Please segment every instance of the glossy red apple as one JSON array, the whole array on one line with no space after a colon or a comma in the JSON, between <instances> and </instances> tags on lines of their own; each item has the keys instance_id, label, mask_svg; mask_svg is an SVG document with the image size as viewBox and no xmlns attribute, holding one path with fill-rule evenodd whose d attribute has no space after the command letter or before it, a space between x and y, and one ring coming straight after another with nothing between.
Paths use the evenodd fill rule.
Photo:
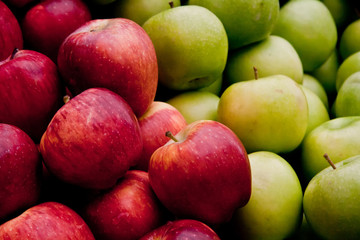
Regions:
<instances>
[{"instance_id":1,"label":"glossy red apple","mask_svg":"<svg viewBox=\"0 0 360 240\"><path fill-rule=\"evenodd\" d=\"M160 201L174 214L179 217L196 219L212 226L220 225L230 220L234 211L247 203L251 194L251 172L247 153L241 142L233 132L226 126L216 121L208 120L201 120L192 123L175 135L174 140L172 140L156 150L151 157L148 170L151 185Z\"/></svg>"},{"instance_id":2,"label":"glossy red apple","mask_svg":"<svg viewBox=\"0 0 360 240\"><path fill-rule=\"evenodd\" d=\"M170 221L161 227L157 228L143 236L140 240L186 240L190 239L203 240L220 240L220 238L215 231L205 224L199 221L191 219L178 219L180 220Z\"/></svg>"},{"instance_id":3,"label":"glossy red apple","mask_svg":"<svg viewBox=\"0 0 360 240\"><path fill-rule=\"evenodd\" d=\"M13 13L9 8L4 2L0 1L0 61L6 59L12 53L15 48L22 49L23 47L23 38L21 29L18 21Z\"/></svg>"},{"instance_id":4,"label":"glossy red apple","mask_svg":"<svg viewBox=\"0 0 360 240\"><path fill-rule=\"evenodd\" d=\"M141 153L142 147L142 140L137 119L131 108L123 98L117 94L105 88L92 88L86 90L72 99L56 112L40 142L40 150L47 168L50 172L65 182L86 188L95 189L102 189L109 188L115 185L116 181L123 176L130 167L135 165Z\"/></svg>"},{"instance_id":5,"label":"glossy red apple","mask_svg":"<svg viewBox=\"0 0 360 240\"><path fill-rule=\"evenodd\" d=\"M58 51L61 44L68 35L91 19L91 14L87 5L81 0L46 0L38 3L27 11L22 22L22 30L25 44L30 48L45 54L51 58L56 64Z\"/></svg>"},{"instance_id":6,"label":"glossy red apple","mask_svg":"<svg viewBox=\"0 0 360 240\"><path fill-rule=\"evenodd\" d=\"M29 136L22 130L12 125L0 123L0 204L0 221L13 214L36 203L39 199L41 187L41 174L42 166L39 152L35 144Z\"/></svg>"},{"instance_id":7,"label":"glossy red apple","mask_svg":"<svg viewBox=\"0 0 360 240\"><path fill-rule=\"evenodd\" d=\"M95 239L90 229L83 219L73 210L65 205L55 202L44 202L28 209L18 216L0 225L0 239L4 239L21 240L25 239L30 240L52 240L56 239L91 240Z\"/></svg>"},{"instance_id":8,"label":"glossy red apple","mask_svg":"<svg viewBox=\"0 0 360 240\"><path fill-rule=\"evenodd\" d=\"M159 101L154 101L150 106L146 112L138 119L142 136L143 142L143 147L142 154L136 168L142 170L147 171L151 155L155 150L169 141L169 138L164 134L168 131L170 131L174 134L176 134L187 125L186 121L181 113L175 108L169 104L165 102Z\"/></svg>"},{"instance_id":9,"label":"glossy red apple","mask_svg":"<svg viewBox=\"0 0 360 240\"><path fill-rule=\"evenodd\" d=\"M2 99L0 103L0 122L11 124L17 126L23 130L37 143L40 139L53 115L61 106L62 102L63 91L56 65L46 55L30 50L15 50L8 58L0 62L0 95Z\"/></svg>"},{"instance_id":10,"label":"glossy red apple","mask_svg":"<svg viewBox=\"0 0 360 240\"><path fill-rule=\"evenodd\" d=\"M77 94L86 89L92 87L105 87L117 93L125 99L138 117L143 114L154 100L156 92L158 80L158 68L156 54L152 41L142 27L129 19L119 18L111 19L97 19L87 22L68 36L61 45L58 55L58 64L60 72L67 83L71 92Z\"/></svg>"},{"instance_id":11,"label":"glossy red apple","mask_svg":"<svg viewBox=\"0 0 360 240\"><path fill-rule=\"evenodd\" d=\"M116 186L106 192L102 193L91 201L86 205L83 217L89 225L97 239L117 239L128 240L137 239L164 223L164 210L152 189L149 182L148 173L140 170L131 170L126 173L124 177L120 179Z\"/></svg>"}]
</instances>

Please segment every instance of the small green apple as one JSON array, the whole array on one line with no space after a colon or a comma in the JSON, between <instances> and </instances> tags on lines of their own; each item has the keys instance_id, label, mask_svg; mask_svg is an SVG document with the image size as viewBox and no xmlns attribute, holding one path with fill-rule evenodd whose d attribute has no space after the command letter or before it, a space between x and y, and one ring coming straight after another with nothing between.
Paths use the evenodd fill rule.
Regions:
<instances>
[{"instance_id":1,"label":"small green apple","mask_svg":"<svg viewBox=\"0 0 360 240\"><path fill-rule=\"evenodd\" d=\"M285 239L293 234L301 224L303 214L302 207L303 192L297 174L291 166L285 159L274 153L265 151L254 152L248 155L251 167L252 183L252 193L249 202L243 207L235 211L234 216L232 220L234 225L235 230L241 239Z\"/></svg>"},{"instance_id":2,"label":"small green apple","mask_svg":"<svg viewBox=\"0 0 360 240\"><path fill-rule=\"evenodd\" d=\"M306 188L304 193L303 204L304 211L308 223L315 232L324 239L340 239L355 240L360 239L360 206L359 202L360 196L360 178L359 174L360 170L360 154L341 161L335 164L334 168L330 166L323 170L313 177ZM326 163L325 159L322 160Z\"/></svg>"},{"instance_id":3,"label":"small green apple","mask_svg":"<svg viewBox=\"0 0 360 240\"><path fill-rule=\"evenodd\" d=\"M337 117L352 116L360 116L360 71L349 76L344 82L338 92L335 102L335 116Z\"/></svg>"},{"instance_id":4,"label":"small green apple","mask_svg":"<svg viewBox=\"0 0 360 240\"><path fill-rule=\"evenodd\" d=\"M308 119L308 109L306 97L300 85L290 78L283 75L274 75L272 76L239 82L231 85L224 91L220 98L218 109L218 120L234 131L241 140L248 152L264 150L279 153L292 151L300 144L306 132Z\"/></svg>"},{"instance_id":5,"label":"small green apple","mask_svg":"<svg viewBox=\"0 0 360 240\"><path fill-rule=\"evenodd\" d=\"M208 86L212 83L221 75L225 68L228 52L228 41L225 29L218 17L209 10L201 6L187 5L165 10L149 18L142 26L150 37L154 45L158 59L159 73L159 81L167 87L172 89L181 90L197 89Z\"/></svg>"},{"instance_id":6,"label":"small green apple","mask_svg":"<svg viewBox=\"0 0 360 240\"><path fill-rule=\"evenodd\" d=\"M258 41L262 40L269 36L277 20L279 12L279 0L266 0L268 1L260 0L224 0L220 1L208 0L189 0L187 4L195 5L199 5L207 8L215 14L223 23L229 39L229 45L230 49L235 49L249 44Z\"/></svg>"},{"instance_id":7,"label":"small green apple","mask_svg":"<svg viewBox=\"0 0 360 240\"><path fill-rule=\"evenodd\" d=\"M198 120L217 120L217 110L218 106L219 98L218 96L210 92L204 91L188 91L190 92L185 92L178 95L168 100L167 103L171 105L177 109L183 116L188 124Z\"/></svg>"},{"instance_id":8,"label":"small green apple","mask_svg":"<svg viewBox=\"0 0 360 240\"><path fill-rule=\"evenodd\" d=\"M340 65L337 72L336 81L336 87L337 91L339 90L345 80L351 75L356 72L360 71L360 51L351 55L344 60Z\"/></svg>"},{"instance_id":9,"label":"small green apple","mask_svg":"<svg viewBox=\"0 0 360 240\"><path fill-rule=\"evenodd\" d=\"M324 160L323 156L326 152L331 158L334 163L338 162L354 155L360 154L360 116L352 116L350 117L343 117L331 119L321 124L306 135L301 146L301 153L302 163L301 163L304 175L307 181L308 181L323 169L329 165Z\"/></svg>"},{"instance_id":10,"label":"small green apple","mask_svg":"<svg viewBox=\"0 0 360 240\"><path fill-rule=\"evenodd\" d=\"M359 46L360 38L360 19L358 19L347 26L341 36L340 41L339 50L342 58L345 59L354 53L360 51L360 44Z\"/></svg>"},{"instance_id":11,"label":"small green apple","mask_svg":"<svg viewBox=\"0 0 360 240\"><path fill-rule=\"evenodd\" d=\"M327 94L323 86L322 85L315 77L308 74L304 74L303 81L302 85L307 88L314 92L321 100L326 108L327 110L329 106Z\"/></svg>"},{"instance_id":12,"label":"small green apple","mask_svg":"<svg viewBox=\"0 0 360 240\"><path fill-rule=\"evenodd\" d=\"M233 83L246 80L250 80L254 78L254 67L258 68L258 73L259 77L264 77L279 74L285 75L293 79L298 83L302 83L303 79L303 70L301 61L296 51L290 43L284 38L277 36L269 36L269 37L261 41L233 51L229 55L227 65L224 73L226 81L230 83Z\"/></svg>"},{"instance_id":13,"label":"small green apple","mask_svg":"<svg viewBox=\"0 0 360 240\"><path fill-rule=\"evenodd\" d=\"M333 18L330 12L322 2L318 1L290 1L281 7L279 17L272 33L274 35L278 35L288 40L294 47L298 53L302 62L304 71L312 71L324 63L336 47L337 39L337 29Z\"/></svg>"}]
</instances>

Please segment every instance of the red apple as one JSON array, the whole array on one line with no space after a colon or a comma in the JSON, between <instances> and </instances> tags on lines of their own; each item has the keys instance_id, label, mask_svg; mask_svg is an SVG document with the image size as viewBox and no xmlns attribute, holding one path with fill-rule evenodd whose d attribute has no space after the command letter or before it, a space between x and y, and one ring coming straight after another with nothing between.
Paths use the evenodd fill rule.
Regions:
<instances>
[{"instance_id":1,"label":"red apple","mask_svg":"<svg viewBox=\"0 0 360 240\"><path fill-rule=\"evenodd\" d=\"M142 147L142 140L137 119L131 108L123 98L117 94L105 88L92 88L86 90L72 99L59 109L49 124L40 142L40 150L47 168L54 175L65 182L86 188L95 189L102 189L109 188L115 185L116 181L123 176L130 167L135 165L141 153Z\"/></svg>"},{"instance_id":2,"label":"red apple","mask_svg":"<svg viewBox=\"0 0 360 240\"><path fill-rule=\"evenodd\" d=\"M141 116L153 101L155 97L158 80L158 68L155 50L151 40L143 28L131 20L122 18L114 18L112 19L98 19L87 22L68 36L61 45L58 55L58 64L60 72L69 86L70 91L77 94L86 89L92 87L105 87L117 93L127 101L137 116Z\"/></svg>"},{"instance_id":3,"label":"red apple","mask_svg":"<svg viewBox=\"0 0 360 240\"><path fill-rule=\"evenodd\" d=\"M154 101L150 106L146 112L138 119L142 135L143 143L143 147L142 154L136 168L142 170L147 171L151 155L155 150L169 141L169 138L164 134L168 131L170 131L174 134L176 134L187 125L186 121L180 112L175 108L169 104L161 101Z\"/></svg>"},{"instance_id":4,"label":"red apple","mask_svg":"<svg viewBox=\"0 0 360 240\"><path fill-rule=\"evenodd\" d=\"M59 48L61 44L67 36L79 27L91 19L90 11L86 4L81 0L46 0L38 3L27 11L22 22L22 28L24 40L28 47L39 52L43 53L51 58L55 63L57 60L57 56Z\"/></svg>"},{"instance_id":5,"label":"red apple","mask_svg":"<svg viewBox=\"0 0 360 240\"><path fill-rule=\"evenodd\" d=\"M22 130L12 125L0 123L0 206L0 220L2 220L18 211L31 206L38 201L40 194L42 164L39 152L35 144L29 136Z\"/></svg>"},{"instance_id":6,"label":"red apple","mask_svg":"<svg viewBox=\"0 0 360 240\"><path fill-rule=\"evenodd\" d=\"M0 1L0 61L5 59L12 53L15 48L22 49L23 47L23 38L21 29L17 19L13 13L6 4Z\"/></svg>"},{"instance_id":7,"label":"red apple","mask_svg":"<svg viewBox=\"0 0 360 240\"><path fill-rule=\"evenodd\" d=\"M122 179L120 179L116 186L108 191L101 194L92 200L85 206L84 219L89 225L97 239L111 239L132 240L138 239L147 233L163 224L164 210L154 193L149 182L148 173L140 170L129 170Z\"/></svg>"},{"instance_id":8,"label":"red apple","mask_svg":"<svg viewBox=\"0 0 360 240\"><path fill-rule=\"evenodd\" d=\"M179 217L196 219L213 226L220 225L230 220L234 211L247 203L251 194L251 174L249 162L246 150L241 142L233 132L226 126L216 121L208 120L200 120L190 124L173 137L173 139L155 151L151 157L148 170L151 185L158 198L172 213Z\"/></svg>"},{"instance_id":9,"label":"red apple","mask_svg":"<svg viewBox=\"0 0 360 240\"><path fill-rule=\"evenodd\" d=\"M37 143L40 139L53 115L61 106L62 102L62 89L56 65L45 55L31 50L20 50L12 52L14 53L6 59L0 62L0 95L2 99L0 103L0 113L7 113L5 114L0 114L0 122L11 124L17 126L23 130Z\"/></svg>"},{"instance_id":10,"label":"red apple","mask_svg":"<svg viewBox=\"0 0 360 240\"><path fill-rule=\"evenodd\" d=\"M155 229L143 236L140 240L186 240L190 239L203 240L220 240L220 238L213 229L212 229L207 225L199 221L191 219L178 219L180 220L171 221L160 227Z\"/></svg>"},{"instance_id":11,"label":"red apple","mask_svg":"<svg viewBox=\"0 0 360 240\"><path fill-rule=\"evenodd\" d=\"M95 239L90 229L83 219L73 210L65 205L55 202L44 202L28 209L20 215L0 225L0 239L24 240L22 239L31 240L52 240L56 239L91 240Z\"/></svg>"}]
</instances>

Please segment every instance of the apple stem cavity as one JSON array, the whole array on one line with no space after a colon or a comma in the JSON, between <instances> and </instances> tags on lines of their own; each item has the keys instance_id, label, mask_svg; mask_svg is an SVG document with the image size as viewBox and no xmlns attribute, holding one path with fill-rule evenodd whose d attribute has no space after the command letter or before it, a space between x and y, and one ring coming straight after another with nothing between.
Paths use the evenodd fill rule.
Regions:
<instances>
[{"instance_id":1,"label":"apple stem cavity","mask_svg":"<svg viewBox=\"0 0 360 240\"><path fill-rule=\"evenodd\" d=\"M63 101L65 104L69 102L70 100L70 96L69 95L65 95L63 98Z\"/></svg>"},{"instance_id":2,"label":"apple stem cavity","mask_svg":"<svg viewBox=\"0 0 360 240\"><path fill-rule=\"evenodd\" d=\"M335 165L330 158L326 152L324 155L323 155L325 159L326 159L333 169L336 169L336 166Z\"/></svg>"},{"instance_id":3,"label":"apple stem cavity","mask_svg":"<svg viewBox=\"0 0 360 240\"><path fill-rule=\"evenodd\" d=\"M259 77L258 74L258 70L254 65L253 67L255 79L256 81Z\"/></svg>"},{"instance_id":4,"label":"apple stem cavity","mask_svg":"<svg viewBox=\"0 0 360 240\"><path fill-rule=\"evenodd\" d=\"M16 54L19 50L18 48L14 48L14 49L10 57L11 60L14 59L14 58Z\"/></svg>"},{"instance_id":5,"label":"apple stem cavity","mask_svg":"<svg viewBox=\"0 0 360 240\"><path fill-rule=\"evenodd\" d=\"M169 2L170 8L174 8L174 4L173 1L171 1Z\"/></svg>"},{"instance_id":6,"label":"apple stem cavity","mask_svg":"<svg viewBox=\"0 0 360 240\"><path fill-rule=\"evenodd\" d=\"M165 134L165 136L170 138L171 139L175 142L179 142L178 141L175 137L171 132L172 131L167 131Z\"/></svg>"}]
</instances>

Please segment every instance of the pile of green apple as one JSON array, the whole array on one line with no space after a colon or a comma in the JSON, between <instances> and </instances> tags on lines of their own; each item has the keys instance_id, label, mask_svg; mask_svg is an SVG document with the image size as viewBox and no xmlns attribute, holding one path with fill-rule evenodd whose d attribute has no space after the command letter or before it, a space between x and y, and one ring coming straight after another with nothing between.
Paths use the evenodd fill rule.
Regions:
<instances>
[{"instance_id":1,"label":"pile of green apple","mask_svg":"<svg viewBox=\"0 0 360 240\"><path fill-rule=\"evenodd\" d=\"M3 98L0 104L0 193L0 239L117 239L360 239L360 5L355 1L343 0L148 0L4 0L0 6L0 94Z\"/></svg>"}]
</instances>

